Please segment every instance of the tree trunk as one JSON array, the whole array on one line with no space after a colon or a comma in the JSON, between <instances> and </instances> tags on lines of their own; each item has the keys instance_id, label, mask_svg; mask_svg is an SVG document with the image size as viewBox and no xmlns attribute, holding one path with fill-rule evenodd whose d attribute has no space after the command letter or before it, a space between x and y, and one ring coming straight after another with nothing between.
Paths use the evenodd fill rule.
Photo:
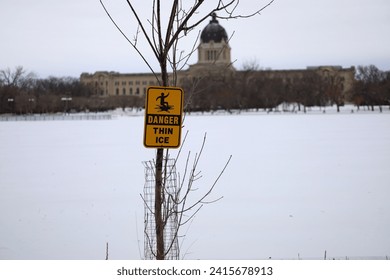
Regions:
<instances>
[{"instance_id":1,"label":"tree trunk","mask_svg":"<svg viewBox=\"0 0 390 280\"><path fill-rule=\"evenodd\" d=\"M165 256L164 235L164 223L162 214L163 194L164 189L163 188L162 172L163 170L163 148L157 149L156 162L156 175L155 198L155 211L156 237L156 260L164 260ZM166 60L162 57L160 60L161 73L162 83L163 86L168 86L168 76L166 64Z\"/></svg>"},{"instance_id":2,"label":"tree trunk","mask_svg":"<svg viewBox=\"0 0 390 280\"><path fill-rule=\"evenodd\" d=\"M156 175L155 198L155 211L156 237L157 246L156 251L156 260L164 260L165 253L164 250L164 224L162 214L162 193L163 189L162 182L162 178L163 156L163 148L157 149L156 164Z\"/></svg>"}]
</instances>

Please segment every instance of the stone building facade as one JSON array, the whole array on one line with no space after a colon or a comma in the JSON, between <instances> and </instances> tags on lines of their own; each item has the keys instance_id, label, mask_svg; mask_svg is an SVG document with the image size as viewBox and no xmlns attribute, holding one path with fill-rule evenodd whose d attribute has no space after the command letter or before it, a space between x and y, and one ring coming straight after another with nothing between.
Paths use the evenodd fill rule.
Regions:
<instances>
[{"instance_id":1,"label":"stone building facade","mask_svg":"<svg viewBox=\"0 0 390 280\"><path fill-rule=\"evenodd\" d=\"M198 60L196 64L192 65L186 70L177 72L177 86L181 86L193 78L199 78L212 76L224 76L228 75L232 78L241 79L244 71L236 71L232 65L231 58L231 49L226 30L219 23L214 13L210 22L202 31L198 48ZM115 72L98 71L92 74L88 73L82 73L80 77L81 82L92 87L96 95L103 97L112 96L136 96L143 97L149 86L156 86L156 77L151 73L135 73L127 74ZM254 77L261 77L265 79L279 78L284 83L292 83L302 77L309 72L315 72L325 79L337 81L343 92L343 96L348 97L355 80L355 67L343 68L339 66L319 66L317 67L307 67L306 69L290 70L255 70L250 74Z\"/></svg>"},{"instance_id":2,"label":"stone building facade","mask_svg":"<svg viewBox=\"0 0 390 280\"><path fill-rule=\"evenodd\" d=\"M81 83L91 86L94 90L95 94L102 97L113 96L121 96L119 95L128 96L138 96L142 97L146 92L148 86L156 85L156 79L153 74L142 73L134 74L124 74L117 72L113 72L99 71L92 74L86 73L82 73L80 77Z\"/></svg>"}]
</instances>

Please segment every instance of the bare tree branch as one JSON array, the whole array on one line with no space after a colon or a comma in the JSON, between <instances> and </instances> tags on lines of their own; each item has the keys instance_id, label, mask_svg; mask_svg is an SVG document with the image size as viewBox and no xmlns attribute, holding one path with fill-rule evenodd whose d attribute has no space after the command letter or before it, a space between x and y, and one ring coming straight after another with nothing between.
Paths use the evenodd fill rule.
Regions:
<instances>
[{"instance_id":1,"label":"bare tree branch","mask_svg":"<svg viewBox=\"0 0 390 280\"><path fill-rule=\"evenodd\" d=\"M138 35L135 38L135 43L132 42L126 35L118 25L114 19L112 17L105 6L102 0L100 0L100 2L103 8L107 15L110 19L114 25L117 29L124 37L136 51L140 56L145 63L151 71L159 83L161 83L158 76L155 72L151 66L148 61L142 53L138 48L136 44ZM139 25L138 28L141 27L142 29L142 25ZM152 50L154 50L153 47ZM138 33L138 29L137 32Z\"/></svg>"},{"instance_id":2,"label":"bare tree branch","mask_svg":"<svg viewBox=\"0 0 390 280\"><path fill-rule=\"evenodd\" d=\"M240 1L238 0L237 0L236 4L232 10L230 11L229 12L227 8L225 9L224 9L228 15L229 16L223 17L225 16L218 16L218 18L223 19L233 19L231 18L237 19L241 19L250 18L261 14L261 12L271 5L275 0L272 0L265 5L258 9L254 12L249 14L241 14L235 15L234 13L238 6Z\"/></svg>"}]
</instances>

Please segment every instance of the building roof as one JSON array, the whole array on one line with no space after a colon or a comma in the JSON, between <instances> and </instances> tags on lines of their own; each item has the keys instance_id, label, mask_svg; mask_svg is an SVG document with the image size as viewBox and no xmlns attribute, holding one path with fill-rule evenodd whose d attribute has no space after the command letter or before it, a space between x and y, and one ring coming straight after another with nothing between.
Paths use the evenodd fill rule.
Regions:
<instances>
[{"instance_id":1,"label":"building roof","mask_svg":"<svg viewBox=\"0 0 390 280\"><path fill-rule=\"evenodd\" d=\"M201 42L204 43L209 43L210 41L214 41L215 43L219 43L223 40L228 41L228 37L226 32L224 28L221 26L216 18L216 14L214 12L212 15L212 19L209 23L203 30L201 34Z\"/></svg>"}]
</instances>

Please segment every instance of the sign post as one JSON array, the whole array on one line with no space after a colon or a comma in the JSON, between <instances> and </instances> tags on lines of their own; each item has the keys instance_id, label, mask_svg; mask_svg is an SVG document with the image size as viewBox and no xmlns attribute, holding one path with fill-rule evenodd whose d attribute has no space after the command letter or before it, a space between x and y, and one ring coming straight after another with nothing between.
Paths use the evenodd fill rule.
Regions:
<instances>
[{"instance_id":1,"label":"sign post","mask_svg":"<svg viewBox=\"0 0 390 280\"><path fill-rule=\"evenodd\" d=\"M181 139L182 115L183 107L183 91L181 88L169 87L149 87L146 95L145 116L144 139L144 146L148 148L157 148L156 161L155 165L156 169L155 174L155 187L154 218L156 237L156 259L161 260L165 258L164 235L164 228L163 211L162 206L164 202L163 173L163 154L164 148L179 148Z\"/></svg>"},{"instance_id":2,"label":"sign post","mask_svg":"<svg viewBox=\"0 0 390 280\"><path fill-rule=\"evenodd\" d=\"M181 88L171 87L149 87L146 94L145 117L144 140L144 146L148 148L177 148L180 146L182 121L183 101L183 91Z\"/></svg>"}]
</instances>

